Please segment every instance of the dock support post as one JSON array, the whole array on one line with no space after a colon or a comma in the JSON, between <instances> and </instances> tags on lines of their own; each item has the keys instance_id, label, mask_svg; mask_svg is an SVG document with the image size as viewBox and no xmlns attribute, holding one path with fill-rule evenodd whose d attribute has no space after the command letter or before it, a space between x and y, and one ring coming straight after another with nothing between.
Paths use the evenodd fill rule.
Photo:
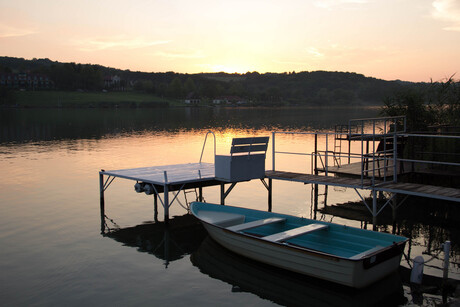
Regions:
<instances>
[{"instance_id":1,"label":"dock support post","mask_svg":"<svg viewBox=\"0 0 460 307\"><path fill-rule=\"evenodd\" d=\"M157 222L158 222L158 196L155 192L153 195L154 199L154 221Z\"/></svg>"},{"instance_id":2,"label":"dock support post","mask_svg":"<svg viewBox=\"0 0 460 307\"><path fill-rule=\"evenodd\" d=\"M348 164L350 164L351 160L351 141L349 137L348 142Z\"/></svg>"},{"instance_id":3,"label":"dock support post","mask_svg":"<svg viewBox=\"0 0 460 307\"><path fill-rule=\"evenodd\" d=\"M169 219L169 193L168 186L166 183L164 186L164 222L167 223Z\"/></svg>"},{"instance_id":4,"label":"dock support post","mask_svg":"<svg viewBox=\"0 0 460 307\"><path fill-rule=\"evenodd\" d=\"M272 180L270 177L268 180L268 211L271 212L272 212Z\"/></svg>"},{"instance_id":5,"label":"dock support post","mask_svg":"<svg viewBox=\"0 0 460 307\"><path fill-rule=\"evenodd\" d=\"M377 202L376 191L374 188L372 191L372 197L373 205L372 209L373 221L373 230L376 231L377 229Z\"/></svg>"},{"instance_id":6,"label":"dock support post","mask_svg":"<svg viewBox=\"0 0 460 307\"><path fill-rule=\"evenodd\" d=\"M165 184L164 185L164 222L167 223L169 219L169 195L168 182L167 173L168 172L164 171Z\"/></svg>"},{"instance_id":7,"label":"dock support post","mask_svg":"<svg viewBox=\"0 0 460 307\"><path fill-rule=\"evenodd\" d=\"M225 184L223 183L221 183L221 205L225 205L225 199L235 186L238 183L236 182L231 182L231 184L227 191L225 191Z\"/></svg>"},{"instance_id":8,"label":"dock support post","mask_svg":"<svg viewBox=\"0 0 460 307\"><path fill-rule=\"evenodd\" d=\"M199 192L198 197L198 201L201 202L203 201L203 189L201 185L198 190Z\"/></svg>"},{"instance_id":9,"label":"dock support post","mask_svg":"<svg viewBox=\"0 0 460 307\"><path fill-rule=\"evenodd\" d=\"M225 185L226 184L222 183L220 185L221 196L221 200L220 204L223 205L225 205Z\"/></svg>"},{"instance_id":10,"label":"dock support post","mask_svg":"<svg viewBox=\"0 0 460 307\"><path fill-rule=\"evenodd\" d=\"M446 281L448 277L449 262L450 250L451 246L451 242L449 241L445 241L445 242L443 245L444 258L443 265L443 280Z\"/></svg>"},{"instance_id":11,"label":"dock support post","mask_svg":"<svg viewBox=\"0 0 460 307\"><path fill-rule=\"evenodd\" d=\"M102 169L100 173L99 173L100 193L100 207L101 227L101 233L104 233L105 231L105 209L104 190L104 178L103 171Z\"/></svg>"}]
</instances>

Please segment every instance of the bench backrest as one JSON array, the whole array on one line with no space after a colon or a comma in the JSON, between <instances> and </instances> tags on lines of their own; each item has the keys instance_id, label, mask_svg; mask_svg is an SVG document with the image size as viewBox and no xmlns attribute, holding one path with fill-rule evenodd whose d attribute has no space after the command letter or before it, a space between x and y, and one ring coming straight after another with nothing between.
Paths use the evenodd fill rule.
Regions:
<instances>
[{"instance_id":1,"label":"bench backrest","mask_svg":"<svg viewBox=\"0 0 460 307\"><path fill-rule=\"evenodd\" d=\"M231 155L235 154L246 155L251 155L251 153L259 152L259 153L263 152L265 155L268 145L269 137L251 137L247 138L234 138L232 141L232 145L230 153Z\"/></svg>"}]
</instances>

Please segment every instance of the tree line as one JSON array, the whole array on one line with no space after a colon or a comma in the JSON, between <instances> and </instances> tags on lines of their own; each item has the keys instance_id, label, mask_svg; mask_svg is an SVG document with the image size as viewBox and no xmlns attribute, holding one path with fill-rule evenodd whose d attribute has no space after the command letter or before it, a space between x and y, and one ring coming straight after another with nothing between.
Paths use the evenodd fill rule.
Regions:
<instances>
[{"instance_id":1,"label":"tree line","mask_svg":"<svg viewBox=\"0 0 460 307\"><path fill-rule=\"evenodd\" d=\"M104 77L117 75L122 85L116 88L120 90L145 92L160 97L183 99L193 93L195 97L210 101L219 97L232 96L240 97L254 105L355 105L381 104L384 98L402 87L411 86L416 87L421 85L399 81L387 81L369 77L357 73L316 71L310 72L266 73L250 72L243 74L213 73L183 74L173 72L153 73L116 69L98 65L54 62L48 59L36 59L28 60L20 58L6 57L0 57L0 73L8 73L24 71L46 75L54 82L55 89L69 91L73 90L98 91L105 89L113 90L104 81Z\"/></svg>"}]
</instances>

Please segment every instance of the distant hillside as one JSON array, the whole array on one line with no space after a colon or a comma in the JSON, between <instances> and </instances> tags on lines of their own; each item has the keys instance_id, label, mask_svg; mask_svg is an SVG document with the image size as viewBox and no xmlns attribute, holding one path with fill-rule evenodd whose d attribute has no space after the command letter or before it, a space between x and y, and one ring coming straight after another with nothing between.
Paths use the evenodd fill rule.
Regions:
<instances>
[{"instance_id":1,"label":"distant hillside","mask_svg":"<svg viewBox=\"0 0 460 307\"><path fill-rule=\"evenodd\" d=\"M368 77L357 73L316 71L310 72L274 73L267 73L249 72L245 74L212 73L190 74L181 74L172 72L156 73L136 72L89 64L64 63L43 59L37 59L27 60L22 58L6 57L0 57L0 76L22 73L39 74L47 77L53 82L55 90L79 91L131 91L149 93L155 96L182 99L192 95L200 99L200 103L211 103L218 100L224 100L230 97L251 105L358 105L381 104L384 98L404 86L420 86L420 84L398 81L389 81Z\"/></svg>"}]
</instances>

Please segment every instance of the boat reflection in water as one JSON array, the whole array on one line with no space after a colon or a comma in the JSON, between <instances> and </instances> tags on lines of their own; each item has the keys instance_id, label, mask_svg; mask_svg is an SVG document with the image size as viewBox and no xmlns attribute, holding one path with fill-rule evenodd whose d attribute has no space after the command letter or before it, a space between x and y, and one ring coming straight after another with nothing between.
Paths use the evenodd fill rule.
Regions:
<instances>
[{"instance_id":1,"label":"boat reflection in water","mask_svg":"<svg viewBox=\"0 0 460 307\"><path fill-rule=\"evenodd\" d=\"M193 265L199 268L202 273L223 281L232 285L231 291L252 293L262 298L281 305L292 306L396 306L405 304L407 300L404 295L402 282L398 273L393 274L369 287L359 290L324 281L263 264L238 255L224 248L210 238L201 224L191 215L175 216L166 224L162 222L141 224L133 227L109 229L106 226L102 234L128 246L136 248L140 252L149 253L160 259L164 260L165 265L189 255Z\"/></svg>"},{"instance_id":2,"label":"boat reflection in water","mask_svg":"<svg viewBox=\"0 0 460 307\"><path fill-rule=\"evenodd\" d=\"M197 249L202 241L206 236L206 232L199 222L192 215L186 215L182 216L177 216L169 220L167 224L163 222L149 223L138 225L133 227L110 229L105 228L102 234L122 243L126 246L135 247L138 251L150 253L163 260L166 266L171 262L182 258L186 255L190 254Z\"/></svg>"},{"instance_id":3,"label":"boat reflection in water","mask_svg":"<svg viewBox=\"0 0 460 307\"><path fill-rule=\"evenodd\" d=\"M400 277L397 272L362 290L358 290L295 273L260 263L238 255L224 248L208 236L191 256L191 262L203 273L232 285L232 291L239 292L249 292L281 305L292 306L381 306L396 306L404 304L408 301L404 295L403 287Z\"/></svg>"}]
</instances>

